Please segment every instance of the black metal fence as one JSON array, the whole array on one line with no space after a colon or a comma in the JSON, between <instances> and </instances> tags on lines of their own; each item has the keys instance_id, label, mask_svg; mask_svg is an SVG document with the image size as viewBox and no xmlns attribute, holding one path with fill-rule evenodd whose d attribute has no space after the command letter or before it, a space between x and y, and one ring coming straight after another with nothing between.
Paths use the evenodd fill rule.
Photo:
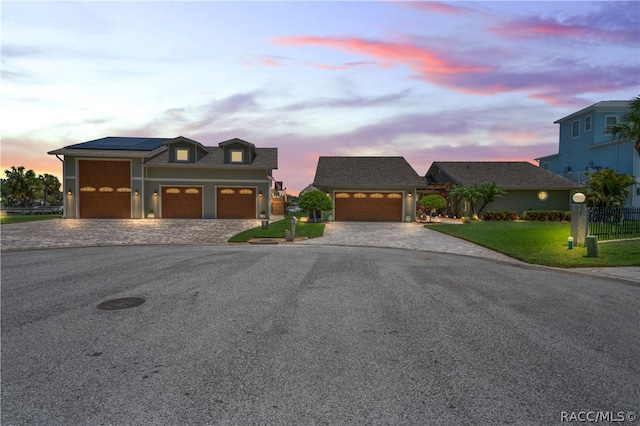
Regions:
<instances>
[{"instance_id":1,"label":"black metal fence","mask_svg":"<svg viewBox=\"0 0 640 426\"><path fill-rule=\"evenodd\" d=\"M640 208L597 207L599 208L589 208L587 215L589 235L597 236L599 240L619 239L640 237Z\"/></svg>"}]
</instances>

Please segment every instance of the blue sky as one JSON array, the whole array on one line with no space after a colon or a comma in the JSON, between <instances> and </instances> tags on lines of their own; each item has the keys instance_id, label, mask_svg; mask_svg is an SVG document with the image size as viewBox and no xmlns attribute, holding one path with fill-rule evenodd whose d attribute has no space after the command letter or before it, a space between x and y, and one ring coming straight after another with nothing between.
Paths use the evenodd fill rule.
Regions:
<instances>
[{"instance_id":1,"label":"blue sky","mask_svg":"<svg viewBox=\"0 0 640 426\"><path fill-rule=\"evenodd\" d=\"M192 2L23 2L5 1L2 5L2 170L21 164L40 173L62 174L60 162L46 151L107 136L188 137L209 146L234 137L279 150L279 169L273 173L294 194L312 182L319 155L357 155L404 156L419 174L424 174L433 161L530 160L557 152L558 128L554 121L601 100L626 100L640 92L640 2L330 2L326 1Z\"/></svg>"}]
</instances>

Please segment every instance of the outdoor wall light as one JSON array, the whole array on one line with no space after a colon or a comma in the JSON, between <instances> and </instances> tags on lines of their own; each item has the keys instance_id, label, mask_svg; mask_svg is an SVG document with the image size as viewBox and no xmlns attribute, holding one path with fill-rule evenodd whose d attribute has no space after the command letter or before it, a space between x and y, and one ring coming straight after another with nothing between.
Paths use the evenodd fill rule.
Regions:
<instances>
[{"instance_id":1,"label":"outdoor wall light","mask_svg":"<svg viewBox=\"0 0 640 426\"><path fill-rule=\"evenodd\" d=\"M326 193L327 197L330 197L330 193L328 192Z\"/></svg>"},{"instance_id":2,"label":"outdoor wall light","mask_svg":"<svg viewBox=\"0 0 640 426\"><path fill-rule=\"evenodd\" d=\"M262 191L259 191L259 197L263 197L263 195Z\"/></svg>"},{"instance_id":3,"label":"outdoor wall light","mask_svg":"<svg viewBox=\"0 0 640 426\"><path fill-rule=\"evenodd\" d=\"M68 191L68 195L71 196L72 195L72 191L70 188Z\"/></svg>"},{"instance_id":4,"label":"outdoor wall light","mask_svg":"<svg viewBox=\"0 0 640 426\"><path fill-rule=\"evenodd\" d=\"M540 191L538 194L538 196L539 200L544 201L548 199L549 195L547 191Z\"/></svg>"},{"instance_id":5,"label":"outdoor wall light","mask_svg":"<svg viewBox=\"0 0 640 426\"><path fill-rule=\"evenodd\" d=\"M154 195L153 193L154 197L156 197L158 196L158 191L156 190L154 190Z\"/></svg>"},{"instance_id":6,"label":"outdoor wall light","mask_svg":"<svg viewBox=\"0 0 640 426\"><path fill-rule=\"evenodd\" d=\"M576 203L582 203L584 202L586 198L585 194L578 192L573 195L572 200Z\"/></svg>"},{"instance_id":7,"label":"outdoor wall light","mask_svg":"<svg viewBox=\"0 0 640 426\"><path fill-rule=\"evenodd\" d=\"M412 197L412 193L408 193L408 198L411 198Z\"/></svg>"},{"instance_id":8,"label":"outdoor wall light","mask_svg":"<svg viewBox=\"0 0 640 426\"><path fill-rule=\"evenodd\" d=\"M138 196L139 194L138 189L136 189L134 193L135 196Z\"/></svg>"}]
</instances>

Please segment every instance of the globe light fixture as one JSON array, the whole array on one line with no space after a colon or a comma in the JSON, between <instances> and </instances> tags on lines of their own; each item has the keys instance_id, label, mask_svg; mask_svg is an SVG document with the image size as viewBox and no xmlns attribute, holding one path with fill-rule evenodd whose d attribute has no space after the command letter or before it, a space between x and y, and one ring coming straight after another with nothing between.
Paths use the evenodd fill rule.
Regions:
<instances>
[{"instance_id":1,"label":"globe light fixture","mask_svg":"<svg viewBox=\"0 0 640 426\"><path fill-rule=\"evenodd\" d=\"M579 192L577 193L576 193L572 196L572 200L576 203L582 203L584 202L586 198L585 194Z\"/></svg>"}]
</instances>

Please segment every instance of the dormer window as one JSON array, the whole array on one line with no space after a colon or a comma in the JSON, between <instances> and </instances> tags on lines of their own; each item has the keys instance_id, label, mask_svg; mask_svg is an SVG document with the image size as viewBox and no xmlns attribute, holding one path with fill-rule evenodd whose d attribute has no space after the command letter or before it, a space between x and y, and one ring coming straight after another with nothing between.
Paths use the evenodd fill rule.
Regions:
<instances>
[{"instance_id":1,"label":"dormer window","mask_svg":"<svg viewBox=\"0 0 640 426\"><path fill-rule=\"evenodd\" d=\"M175 155L177 156L175 157L177 162L189 162L190 160L189 151L191 151L187 148L176 148Z\"/></svg>"},{"instance_id":2,"label":"dormer window","mask_svg":"<svg viewBox=\"0 0 640 426\"><path fill-rule=\"evenodd\" d=\"M230 150L230 161L233 163L243 163L244 161L244 151L242 150Z\"/></svg>"}]
</instances>

